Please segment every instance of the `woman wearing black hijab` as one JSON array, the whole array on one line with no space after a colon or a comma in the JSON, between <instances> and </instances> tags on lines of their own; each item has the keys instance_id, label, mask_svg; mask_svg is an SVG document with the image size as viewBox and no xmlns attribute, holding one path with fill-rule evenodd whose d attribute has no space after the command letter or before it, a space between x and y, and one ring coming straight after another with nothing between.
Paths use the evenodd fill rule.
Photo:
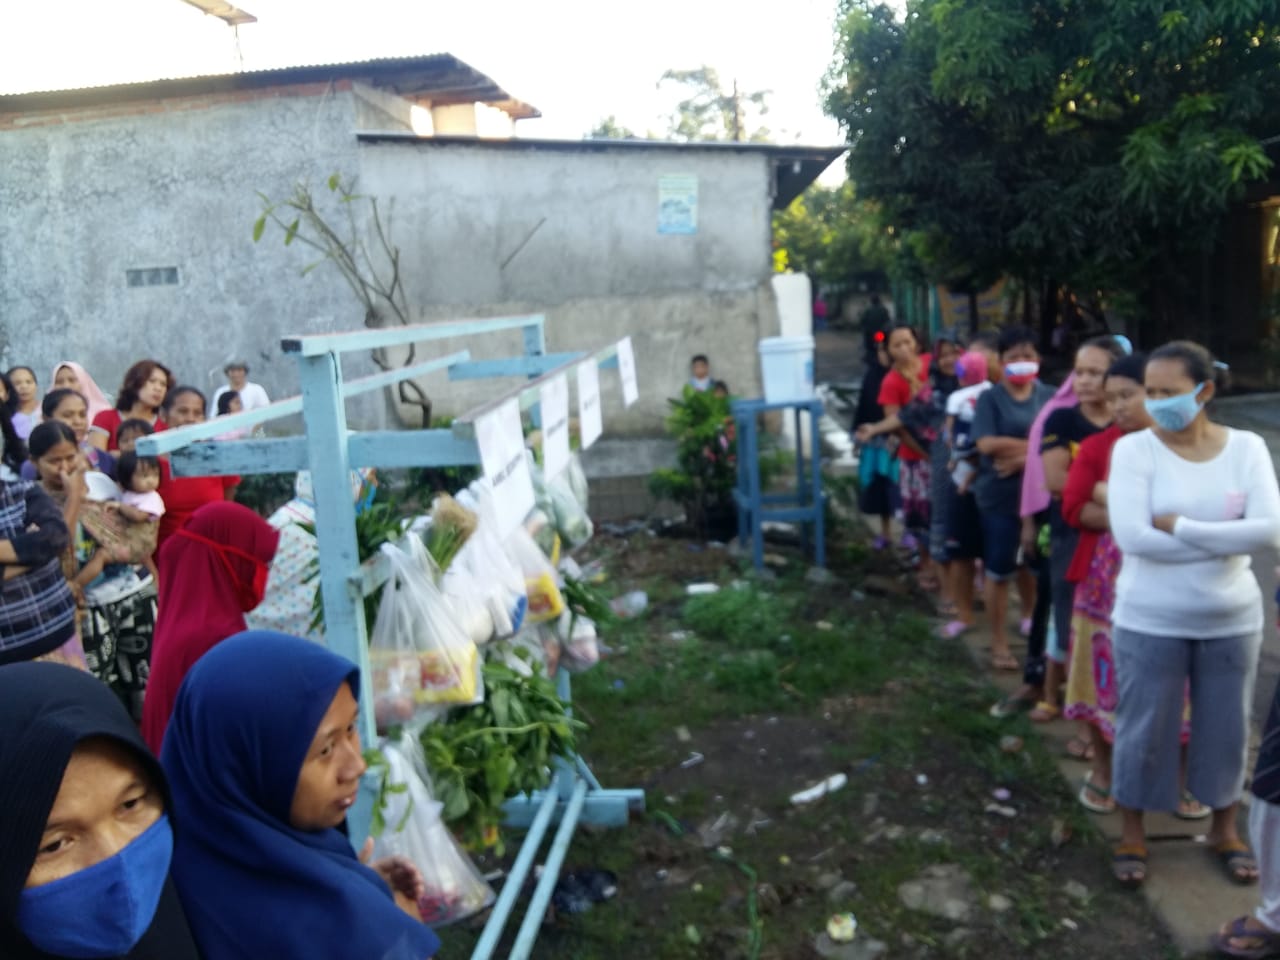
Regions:
<instances>
[{"instance_id":1,"label":"woman wearing black hijab","mask_svg":"<svg viewBox=\"0 0 1280 960\"><path fill-rule=\"evenodd\" d=\"M196 960L200 958L168 873L172 849L168 791L159 763L151 756L124 708L106 686L88 674L59 664L34 662L0 666L0 769L8 774L0 780L0 930L0 956L8 960L78 960L82 958L118 958L122 960Z\"/></svg>"}]
</instances>

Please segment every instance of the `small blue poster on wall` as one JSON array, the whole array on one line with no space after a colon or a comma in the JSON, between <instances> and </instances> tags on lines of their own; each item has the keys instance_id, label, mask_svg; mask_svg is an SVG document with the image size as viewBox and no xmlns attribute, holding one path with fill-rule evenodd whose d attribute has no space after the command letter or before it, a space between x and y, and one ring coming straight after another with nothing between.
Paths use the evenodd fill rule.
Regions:
<instances>
[{"instance_id":1,"label":"small blue poster on wall","mask_svg":"<svg viewBox=\"0 0 1280 960\"><path fill-rule=\"evenodd\" d=\"M678 174L670 174L659 177L658 192L659 213L658 220L658 230L659 234L690 235L697 233L698 205L698 179L696 175Z\"/></svg>"}]
</instances>

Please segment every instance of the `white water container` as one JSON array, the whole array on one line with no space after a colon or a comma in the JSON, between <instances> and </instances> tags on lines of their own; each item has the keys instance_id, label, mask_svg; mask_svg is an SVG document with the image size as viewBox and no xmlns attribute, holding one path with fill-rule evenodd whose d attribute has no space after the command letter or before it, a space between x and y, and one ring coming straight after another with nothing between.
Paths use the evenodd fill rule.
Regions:
<instances>
[{"instance_id":1,"label":"white water container","mask_svg":"<svg viewBox=\"0 0 1280 960\"><path fill-rule=\"evenodd\" d=\"M758 345L762 368L765 401L770 404L812 399L814 395L814 339L810 336L776 337L762 339Z\"/></svg>"}]
</instances>

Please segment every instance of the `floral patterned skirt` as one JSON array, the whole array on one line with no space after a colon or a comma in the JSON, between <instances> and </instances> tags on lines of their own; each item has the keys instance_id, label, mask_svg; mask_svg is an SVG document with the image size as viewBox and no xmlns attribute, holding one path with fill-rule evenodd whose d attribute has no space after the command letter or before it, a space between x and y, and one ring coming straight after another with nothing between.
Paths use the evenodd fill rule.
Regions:
<instances>
[{"instance_id":1,"label":"floral patterned skirt","mask_svg":"<svg viewBox=\"0 0 1280 960\"><path fill-rule=\"evenodd\" d=\"M1066 691L1064 716L1070 719L1084 720L1097 728L1108 743L1114 742L1118 689L1111 635L1111 615L1115 600L1115 585L1123 556L1108 532L1099 538L1086 578L1076 588L1071 631L1068 678ZM1189 690L1184 696L1183 719L1181 741L1185 746L1190 736Z\"/></svg>"},{"instance_id":2,"label":"floral patterned skirt","mask_svg":"<svg viewBox=\"0 0 1280 960\"><path fill-rule=\"evenodd\" d=\"M900 464L899 487L903 524L906 530L918 538L922 543L927 545L930 528L931 508L930 465L929 460L902 460Z\"/></svg>"}]
</instances>

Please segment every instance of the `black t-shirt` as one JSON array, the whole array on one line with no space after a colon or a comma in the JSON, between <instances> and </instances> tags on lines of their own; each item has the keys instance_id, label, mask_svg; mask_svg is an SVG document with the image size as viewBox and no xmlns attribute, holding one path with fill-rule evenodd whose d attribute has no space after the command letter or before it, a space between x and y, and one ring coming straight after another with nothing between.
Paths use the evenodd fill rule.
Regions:
<instances>
[{"instance_id":1,"label":"black t-shirt","mask_svg":"<svg viewBox=\"0 0 1280 960\"><path fill-rule=\"evenodd\" d=\"M1045 421L1040 448L1041 454L1057 449L1066 448L1073 463L1082 441L1100 432L1106 427L1095 425L1077 406L1055 410ZM1055 496L1049 510L1052 536L1070 535L1073 529L1066 524L1061 512L1060 499Z\"/></svg>"}]
</instances>

